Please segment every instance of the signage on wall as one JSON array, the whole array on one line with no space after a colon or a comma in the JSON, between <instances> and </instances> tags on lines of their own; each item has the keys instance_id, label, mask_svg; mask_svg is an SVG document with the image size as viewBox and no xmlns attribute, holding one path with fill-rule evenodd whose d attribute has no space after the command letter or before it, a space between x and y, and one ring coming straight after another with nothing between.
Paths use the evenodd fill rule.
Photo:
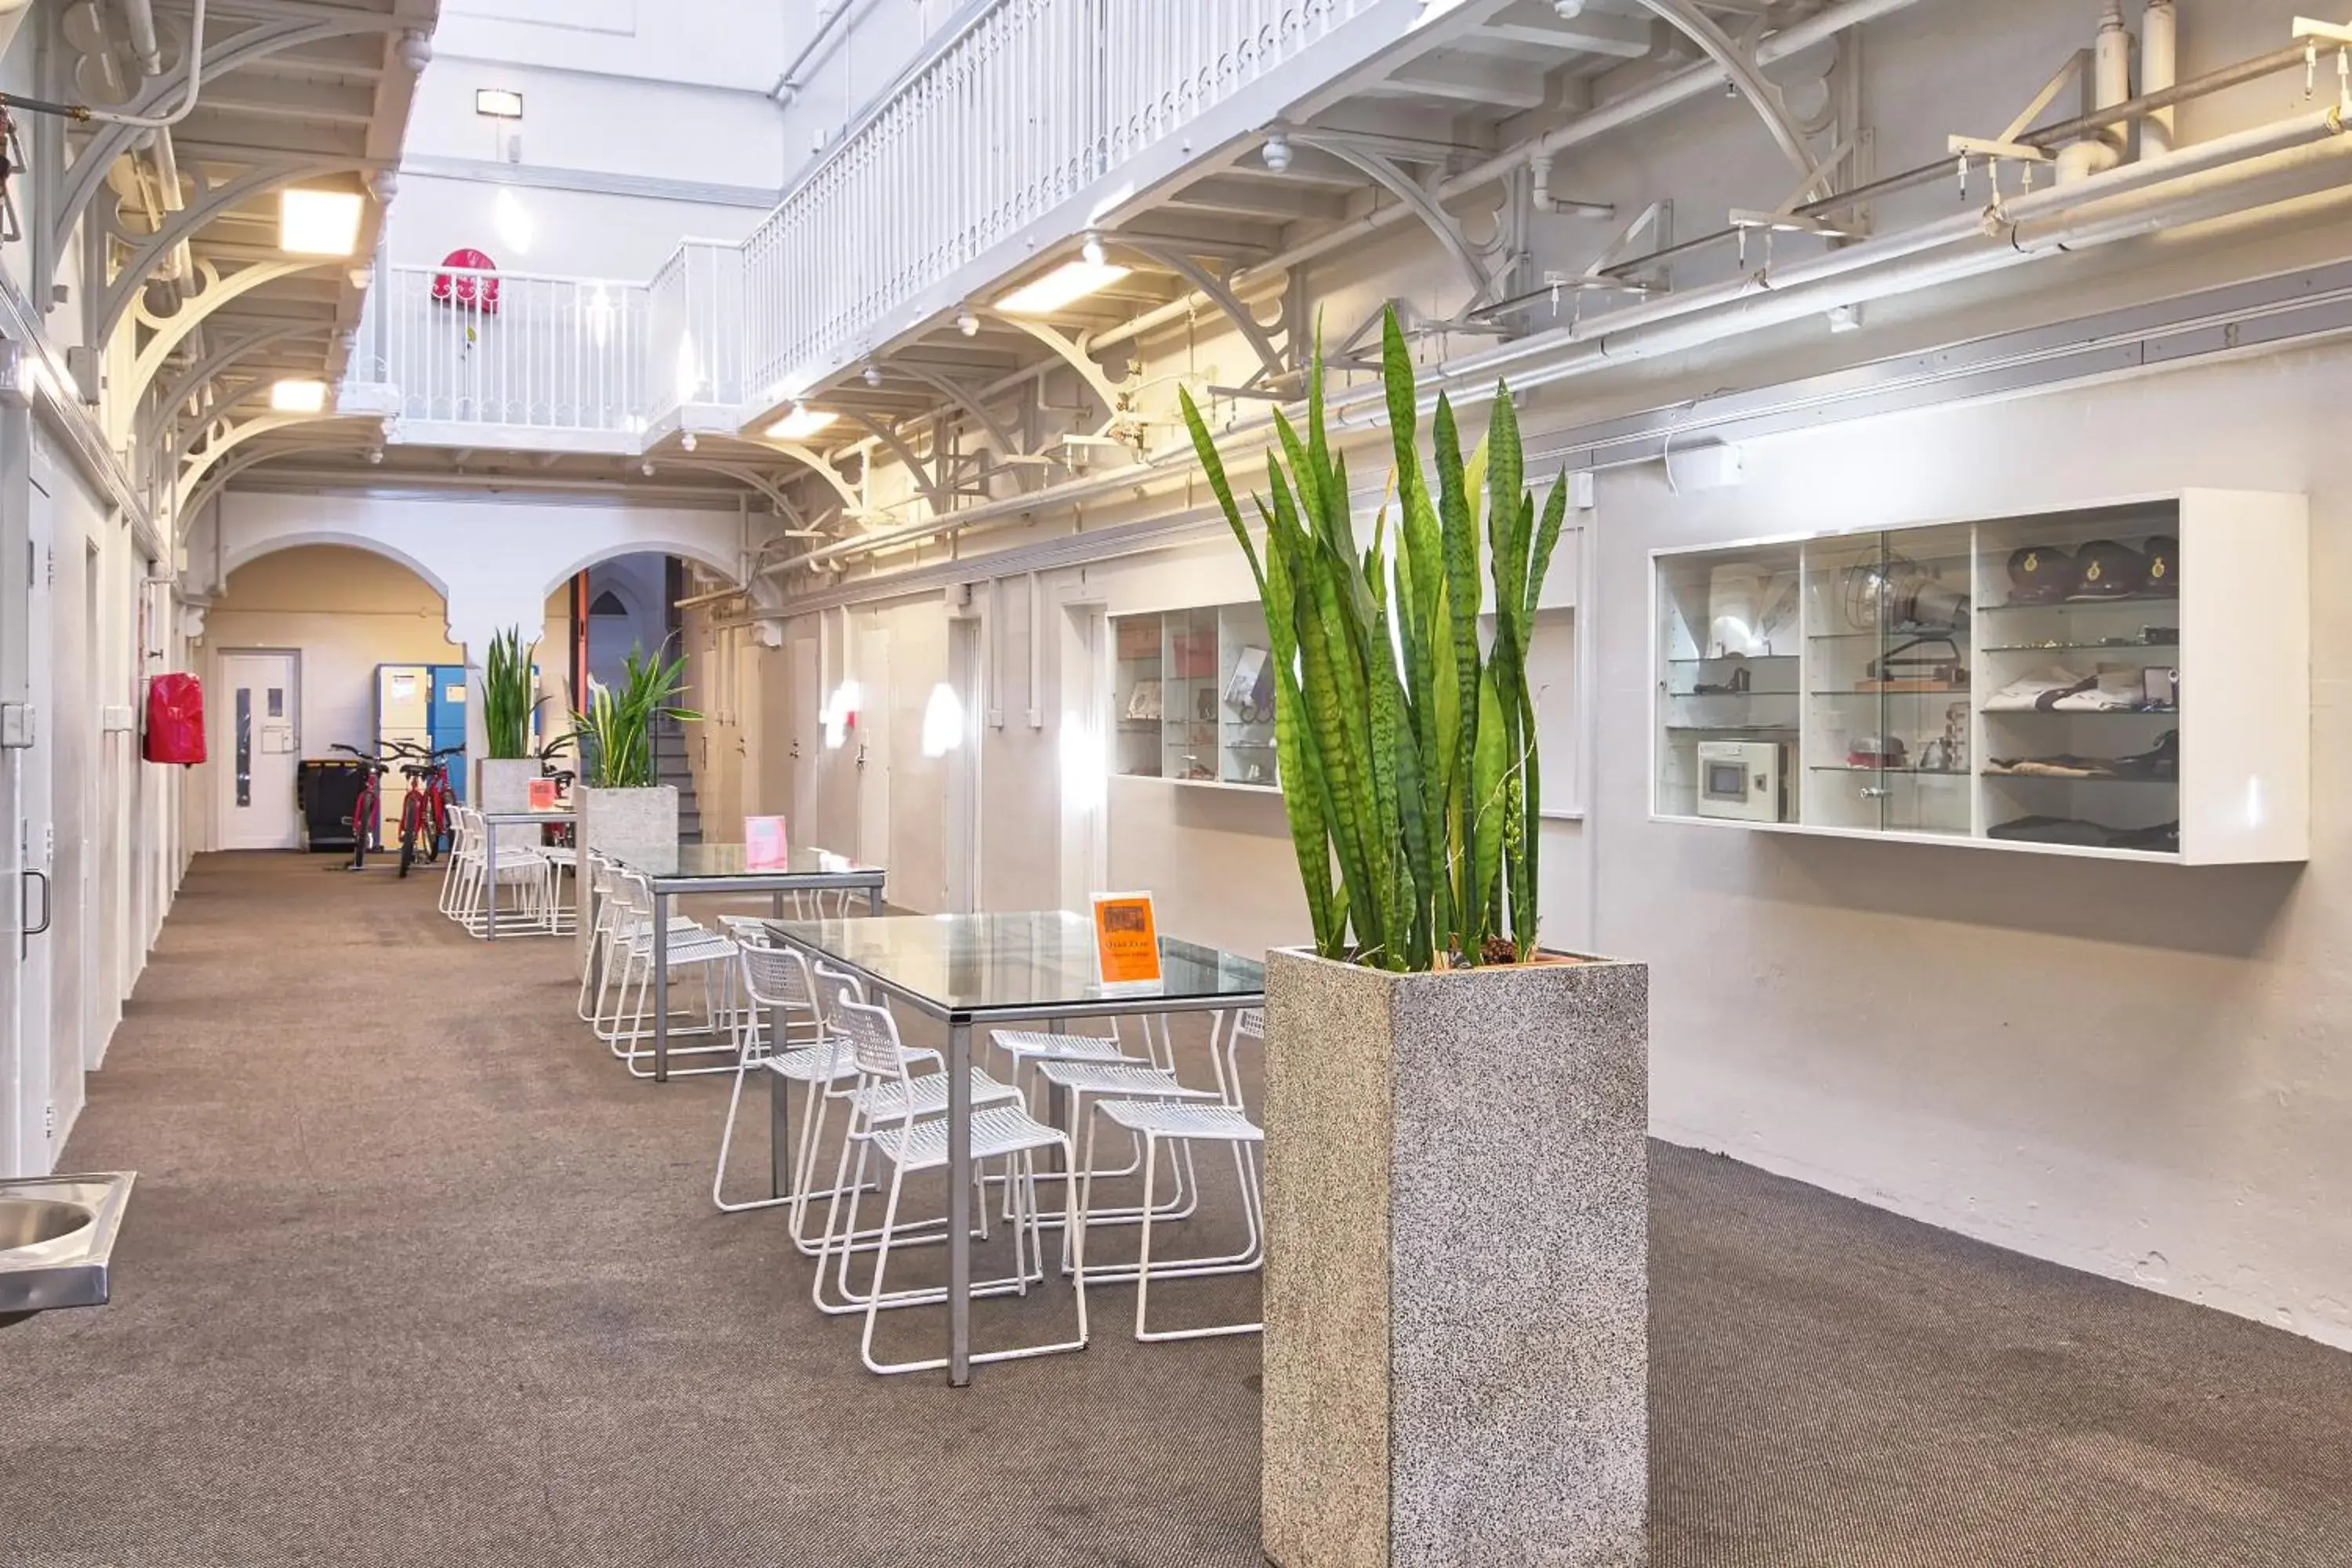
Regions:
<instances>
[{"instance_id":1,"label":"signage on wall","mask_svg":"<svg viewBox=\"0 0 2352 1568\"><path fill-rule=\"evenodd\" d=\"M1150 893L1097 893L1092 897L1097 970L1105 991L1148 990L1162 984L1162 973L1151 899Z\"/></svg>"}]
</instances>

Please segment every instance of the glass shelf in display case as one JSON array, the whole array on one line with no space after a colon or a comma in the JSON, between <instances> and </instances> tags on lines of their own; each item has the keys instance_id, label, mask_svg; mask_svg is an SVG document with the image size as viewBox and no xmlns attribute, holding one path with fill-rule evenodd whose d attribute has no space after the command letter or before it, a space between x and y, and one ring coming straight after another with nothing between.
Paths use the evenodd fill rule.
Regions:
<instances>
[{"instance_id":1,"label":"glass shelf in display case","mask_svg":"<svg viewBox=\"0 0 2352 1568\"><path fill-rule=\"evenodd\" d=\"M1655 552L1654 814L1660 819L2195 864L2307 859L2309 716L2306 505L2300 496L2196 490L2089 510ZM2194 687L2225 695L2183 720L2182 672Z\"/></svg>"}]
</instances>

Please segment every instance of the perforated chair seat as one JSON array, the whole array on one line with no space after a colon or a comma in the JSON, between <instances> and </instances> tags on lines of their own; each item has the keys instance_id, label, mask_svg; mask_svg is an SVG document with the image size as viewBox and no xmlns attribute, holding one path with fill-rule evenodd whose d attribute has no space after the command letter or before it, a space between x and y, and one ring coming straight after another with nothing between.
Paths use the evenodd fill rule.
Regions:
<instances>
[{"instance_id":1,"label":"perforated chair seat","mask_svg":"<svg viewBox=\"0 0 2352 1568\"><path fill-rule=\"evenodd\" d=\"M1236 1142L1262 1142L1265 1133L1242 1112L1227 1105L1160 1100L1151 1101L1112 1100L1100 1102L1096 1109L1119 1126L1133 1131L1165 1138L1198 1138Z\"/></svg>"},{"instance_id":2,"label":"perforated chair seat","mask_svg":"<svg viewBox=\"0 0 2352 1568\"><path fill-rule=\"evenodd\" d=\"M1110 1094L1186 1100L1217 1100L1216 1091L1184 1087L1172 1073L1155 1067L1120 1063L1048 1062L1042 1064L1039 1072L1055 1086L1084 1095Z\"/></svg>"},{"instance_id":3,"label":"perforated chair seat","mask_svg":"<svg viewBox=\"0 0 2352 1568\"><path fill-rule=\"evenodd\" d=\"M901 1083L886 1080L859 1090L850 1097L872 1122L894 1123L912 1118L937 1115L948 1110L949 1079L944 1072L922 1075ZM973 1109L1017 1103L1023 1099L1019 1090L995 1080L980 1068L970 1068Z\"/></svg>"},{"instance_id":4,"label":"perforated chair seat","mask_svg":"<svg viewBox=\"0 0 2352 1568\"><path fill-rule=\"evenodd\" d=\"M1117 1037L1057 1034L1046 1031L992 1030L991 1037L995 1047L1018 1060L1144 1063L1149 1059L1127 1053Z\"/></svg>"},{"instance_id":5,"label":"perforated chair seat","mask_svg":"<svg viewBox=\"0 0 2352 1568\"><path fill-rule=\"evenodd\" d=\"M1044 1124L1019 1107L1003 1106L975 1112L971 1121L971 1156L976 1161L1023 1152L1042 1148L1066 1148L1066 1139L1060 1131ZM903 1170L917 1171L944 1167L949 1160L949 1127L944 1121L919 1122L903 1132L896 1128L880 1129L873 1136L874 1148L885 1157L898 1163Z\"/></svg>"}]
</instances>

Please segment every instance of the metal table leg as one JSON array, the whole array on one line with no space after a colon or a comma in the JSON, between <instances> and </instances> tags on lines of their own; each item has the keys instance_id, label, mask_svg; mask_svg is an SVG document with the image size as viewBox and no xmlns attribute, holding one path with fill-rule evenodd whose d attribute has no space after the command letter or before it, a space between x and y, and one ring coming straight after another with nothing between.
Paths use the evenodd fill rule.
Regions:
<instances>
[{"instance_id":1,"label":"metal table leg","mask_svg":"<svg viewBox=\"0 0 2352 1568\"><path fill-rule=\"evenodd\" d=\"M884 913L883 892L882 887L878 883L870 887L867 890L868 911L870 916L878 917Z\"/></svg>"},{"instance_id":2,"label":"metal table leg","mask_svg":"<svg viewBox=\"0 0 2352 1568\"><path fill-rule=\"evenodd\" d=\"M486 840L484 847L486 871L485 908L486 911L485 940L495 940L498 934L498 845L500 831L495 824L485 823Z\"/></svg>"},{"instance_id":3,"label":"metal table leg","mask_svg":"<svg viewBox=\"0 0 2352 1568\"><path fill-rule=\"evenodd\" d=\"M971 1380L971 1235L972 1219L971 1053L971 1025L964 1021L950 1021L947 1051L949 1154L947 1206L948 1263L949 1372L951 1386L967 1386Z\"/></svg>"},{"instance_id":4,"label":"metal table leg","mask_svg":"<svg viewBox=\"0 0 2352 1568\"><path fill-rule=\"evenodd\" d=\"M669 921L667 896L656 889L652 894L653 1025L655 1050L655 1082L666 1082L668 1075L668 980L667 968Z\"/></svg>"}]
</instances>

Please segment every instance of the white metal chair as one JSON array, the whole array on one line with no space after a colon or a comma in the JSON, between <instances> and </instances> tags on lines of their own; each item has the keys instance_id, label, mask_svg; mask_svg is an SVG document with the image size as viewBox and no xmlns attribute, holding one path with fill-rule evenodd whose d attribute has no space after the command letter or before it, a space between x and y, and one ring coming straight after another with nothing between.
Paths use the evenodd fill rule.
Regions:
<instances>
[{"instance_id":1,"label":"white metal chair","mask_svg":"<svg viewBox=\"0 0 2352 1568\"><path fill-rule=\"evenodd\" d=\"M888 1189L876 1246L873 1279L863 1298L865 1319L860 1354L868 1370L884 1375L938 1369L948 1365L946 1358L885 1363L877 1359L873 1342L882 1310L943 1302L943 1288L888 1292L884 1282L890 1253L898 1241L898 1212L907 1174L947 1168L950 1128L943 1117L925 1116L914 1109L923 1097L908 1070L894 1021L886 1010L843 998L834 1012L862 1077L855 1110L865 1128L859 1142L859 1184L869 1154L889 1165ZM998 1103L972 1111L970 1145L975 1170L986 1160L1005 1161L1014 1193L1013 1270L1008 1277L973 1283L973 1295L1021 1294L1047 1279L1043 1230L1036 1207L1035 1155L1039 1150L1059 1150L1066 1161L1071 1152L1067 1134L1039 1122L1015 1103ZM1079 1256L1072 1276L1076 1305L1076 1335L1073 1340L972 1353L975 1364L1079 1351L1088 1342L1082 1229L1076 1223L1075 1194L1066 1187L1065 1233L1079 1236ZM846 1236L856 1235L857 1185L852 1185ZM845 1279L848 1252L841 1258Z\"/></svg>"},{"instance_id":2,"label":"white metal chair","mask_svg":"<svg viewBox=\"0 0 2352 1568\"><path fill-rule=\"evenodd\" d=\"M846 1099L859 1071L819 1006L805 959L795 950L747 942L740 946L744 1004L737 1017L738 1065L719 1152L712 1191L713 1205L725 1213L790 1206L795 1248L814 1257L819 1247L806 1233L805 1219L813 1200L832 1194L809 1191L831 1101ZM776 1077L770 1092L787 1093L795 1083L804 1089L804 1110L794 1141L790 1193L761 1199L730 1202L722 1191L732 1136L747 1075L755 1066ZM908 1063L940 1061L936 1051L907 1047Z\"/></svg>"},{"instance_id":3,"label":"white metal chair","mask_svg":"<svg viewBox=\"0 0 2352 1568\"><path fill-rule=\"evenodd\" d=\"M1098 1116L1142 1139L1144 1175L1137 1264L1084 1266L1080 1250L1073 1247L1071 1268L1098 1283L1134 1282L1138 1289L1134 1333L1139 1342L1162 1342L1262 1332L1262 1321L1153 1331L1148 1324L1149 1289L1153 1279L1188 1279L1259 1271L1264 1264L1263 1131L1248 1118L1243 1105L1237 1052L1242 1037L1263 1040L1263 1011L1249 1008L1234 1019L1221 1059L1213 1031L1211 1056L1218 1069L1219 1091L1212 1104L1197 1099L1100 1100L1094 1108ZM1246 1243L1239 1252L1160 1260L1156 1266L1152 1258L1153 1225L1169 1217L1154 1211L1160 1146L1164 1142L1187 1154L1199 1142L1224 1143L1233 1151L1246 1232ZM1094 1124L1089 1121L1085 1141L1088 1148L1077 1190L1078 1235L1093 1221L1091 1157Z\"/></svg>"},{"instance_id":4,"label":"white metal chair","mask_svg":"<svg viewBox=\"0 0 2352 1568\"><path fill-rule=\"evenodd\" d=\"M652 1057L655 976L654 899L645 877L615 866L613 888L617 906L612 942L620 958L620 974L612 1017L599 1019L599 1035L635 1078L652 1079L653 1068L639 1066ZM699 973L703 989L704 1022L682 1027L667 1019L669 1037L701 1037L732 1030L734 970L738 943L688 921L681 925L672 918L666 952L670 986L675 987L685 973ZM669 1047L671 1058L738 1054L732 1042ZM736 1070L733 1063L670 1068L671 1076L691 1076ZM636 987L634 1007L630 1000L631 985Z\"/></svg>"}]
</instances>

